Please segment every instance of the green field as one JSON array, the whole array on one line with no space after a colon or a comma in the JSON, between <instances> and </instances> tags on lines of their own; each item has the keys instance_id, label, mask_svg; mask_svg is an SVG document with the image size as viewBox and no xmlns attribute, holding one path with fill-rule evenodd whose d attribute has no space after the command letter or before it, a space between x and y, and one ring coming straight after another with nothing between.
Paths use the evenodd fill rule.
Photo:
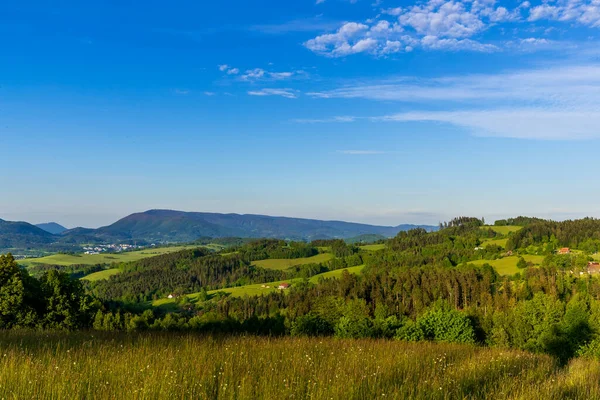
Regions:
<instances>
[{"instance_id":1,"label":"green field","mask_svg":"<svg viewBox=\"0 0 600 400\"><path fill-rule=\"evenodd\" d=\"M505 248L508 241L508 238L503 238L505 239L484 239L482 245L484 247L490 245L501 246L499 247Z\"/></svg>"},{"instance_id":2,"label":"green field","mask_svg":"<svg viewBox=\"0 0 600 400\"><path fill-rule=\"evenodd\" d=\"M503 235L508 235L509 233L516 232L522 229L522 227L518 226L491 226L487 225L481 228L484 229L488 229L490 228L497 233Z\"/></svg>"},{"instance_id":3,"label":"green field","mask_svg":"<svg viewBox=\"0 0 600 400\"><path fill-rule=\"evenodd\" d=\"M284 398L291 399L413 399L421 400L474 399L552 400L600 398L600 362L593 359L574 359L562 369L550 356L514 350L429 342L413 343L391 340L356 340L325 338L289 338L242 336L210 336L195 334L135 334L100 332L26 332L2 332L0 336L0 399L189 399L260 400Z\"/></svg>"},{"instance_id":4,"label":"green field","mask_svg":"<svg viewBox=\"0 0 600 400\"><path fill-rule=\"evenodd\" d=\"M83 280L93 281L97 281L107 279L111 276L119 274L121 272L120 270L116 268L111 268L113 269L109 269L93 273L81 278Z\"/></svg>"},{"instance_id":5,"label":"green field","mask_svg":"<svg viewBox=\"0 0 600 400\"><path fill-rule=\"evenodd\" d=\"M386 248L386 245L384 244L371 244L369 245L362 245L358 247L362 250L371 251L377 251L382 250Z\"/></svg>"},{"instance_id":6,"label":"green field","mask_svg":"<svg viewBox=\"0 0 600 400\"><path fill-rule=\"evenodd\" d=\"M365 266L361 265L359 266L351 267L327 272L320 274L314 276L310 278L310 282L314 283L318 283L320 279L334 278L338 278L342 275L345 270L352 274L360 274Z\"/></svg>"},{"instance_id":7,"label":"green field","mask_svg":"<svg viewBox=\"0 0 600 400\"><path fill-rule=\"evenodd\" d=\"M282 283L285 282L292 284L295 282L302 282L301 277L289 280L272 282L260 284L255 284L209 291L208 294L211 295L220 292L228 293L234 297L253 296L266 294L280 290L276 288ZM309 281L316 284L321 278L339 278L345 270L353 274L360 274L364 268L364 265L336 270L316 275L310 278ZM164 298L152 302L152 305L156 307L164 307L168 308L176 303L178 299L172 299ZM199 294L197 293L186 295L191 303L198 301Z\"/></svg>"},{"instance_id":8,"label":"green field","mask_svg":"<svg viewBox=\"0 0 600 400\"><path fill-rule=\"evenodd\" d=\"M189 249L207 246L179 246L156 248L151 248L137 251L117 253L112 253L87 255L85 254L76 255L56 254L40 258L30 258L17 261L20 265L28 267L37 264L59 265L66 266L79 264L86 265L108 264L115 263L137 261L144 258L180 251L185 249Z\"/></svg>"},{"instance_id":9,"label":"green field","mask_svg":"<svg viewBox=\"0 0 600 400\"><path fill-rule=\"evenodd\" d=\"M254 260L253 265L268 269L284 270L289 268L295 266L314 263L322 263L326 262L330 260L335 257L330 253L322 253L324 254L319 254L312 257L291 259L271 259L255 261Z\"/></svg>"},{"instance_id":10,"label":"green field","mask_svg":"<svg viewBox=\"0 0 600 400\"><path fill-rule=\"evenodd\" d=\"M472 264L477 265L489 264L495 268L497 272L501 275L513 275L521 271L517 266L518 260L519 262L519 257L515 256L509 256L511 257L506 257L496 260L479 260L471 262ZM544 256L528 255L524 255L523 257L527 262L531 262L537 265L541 264L544 259Z\"/></svg>"}]
</instances>

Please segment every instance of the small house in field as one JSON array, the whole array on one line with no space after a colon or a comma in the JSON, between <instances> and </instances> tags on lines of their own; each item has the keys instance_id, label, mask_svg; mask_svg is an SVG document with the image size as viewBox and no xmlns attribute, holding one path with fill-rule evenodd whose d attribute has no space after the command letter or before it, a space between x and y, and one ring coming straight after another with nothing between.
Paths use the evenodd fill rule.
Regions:
<instances>
[{"instance_id":1,"label":"small house in field","mask_svg":"<svg viewBox=\"0 0 600 400\"><path fill-rule=\"evenodd\" d=\"M285 283L281 283L278 287L278 289L283 290L285 290L289 288L291 284L283 282Z\"/></svg>"},{"instance_id":2,"label":"small house in field","mask_svg":"<svg viewBox=\"0 0 600 400\"><path fill-rule=\"evenodd\" d=\"M588 273L591 274L600 274L600 263L598 262L589 262L588 265Z\"/></svg>"},{"instance_id":3,"label":"small house in field","mask_svg":"<svg viewBox=\"0 0 600 400\"><path fill-rule=\"evenodd\" d=\"M170 294L166 297L169 299L171 299L175 298L175 295L171 294Z\"/></svg>"},{"instance_id":4,"label":"small house in field","mask_svg":"<svg viewBox=\"0 0 600 400\"><path fill-rule=\"evenodd\" d=\"M570 254L571 252L569 248L562 248L558 250L558 254L563 255Z\"/></svg>"}]
</instances>

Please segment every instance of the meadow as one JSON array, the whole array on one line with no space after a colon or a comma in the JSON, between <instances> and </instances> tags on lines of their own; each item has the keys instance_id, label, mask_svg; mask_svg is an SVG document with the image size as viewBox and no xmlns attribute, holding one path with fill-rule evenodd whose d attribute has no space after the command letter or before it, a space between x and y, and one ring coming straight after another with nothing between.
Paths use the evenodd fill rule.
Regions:
<instances>
[{"instance_id":1,"label":"meadow","mask_svg":"<svg viewBox=\"0 0 600 400\"><path fill-rule=\"evenodd\" d=\"M490 245L495 246L499 246L503 248L505 248L507 244L508 240L508 238L502 238L500 239L483 239L482 242L482 246L488 246Z\"/></svg>"},{"instance_id":2,"label":"meadow","mask_svg":"<svg viewBox=\"0 0 600 400\"><path fill-rule=\"evenodd\" d=\"M501 235L508 235L511 233L516 232L522 229L522 227L520 226L493 226L487 225L482 227L482 229L491 229L497 233Z\"/></svg>"},{"instance_id":3,"label":"meadow","mask_svg":"<svg viewBox=\"0 0 600 400\"><path fill-rule=\"evenodd\" d=\"M0 399L34 398L39 399L271 399L279 398L302 399L538 399L549 400L571 398L600 399L600 361L576 358L562 369L551 357L512 350L494 349L466 345L404 342L389 340L351 340L316 338L219 337L171 333L135 334L90 332L68 333L0 332Z\"/></svg>"},{"instance_id":4,"label":"meadow","mask_svg":"<svg viewBox=\"0 0 600 400\"><path fill-rule=\"evenodd\" d=\"M109 279L111 275L112 276L121 273L121 271L117 268L110 268L112 269L108 269L90 274L80 279L85 280L87 280L92 282L105 279Z\"/></svg>"},{"instance_id":5,"label":"meadow","mask_svg":"<svg viewBox=\"0 0 600 400\"><path fill-rule=\"evenodd\" d=\"M29 258L17 261L21 265L27 267L37 264L58 265L64 266L79 265L89 265L106 264L126 262L137 261L141 259L159 255L171 253L183 250L206 246L190 245L188 246L177 246L153 248L135 251L116 253L86 254L79 254L75 255L65 254L55 254L39 258Z\"/></svg>"},{"instance_id":6,"label":"meadow","mask_svg":"<svg viewBox=\"0 0 600 400\"><path fill-rule=\"evenodd\" d=\"M386 246L385 244L371 244L367 245L361 245L358 247L362 250L371 251L376 251L383 250L387 247Z\"/></svg>"},{"instance_id":7,"label":"meadow","mask_svg":"<svg viewBox=\"0 0 600 400\"><path fill-rule=\"evenodd\" d=\"M513 275L521 271L517 266L518 260L519 262L519 257L515 256L508 256L510 257L505 257L495 260L479 260L470 262L470 264L479 265L490 264L501 275ZM530 255L524 255L523 257L527 262L531 262L535 265L539 265L544 261L544 256Z\"/></svg>"}]
</instances>

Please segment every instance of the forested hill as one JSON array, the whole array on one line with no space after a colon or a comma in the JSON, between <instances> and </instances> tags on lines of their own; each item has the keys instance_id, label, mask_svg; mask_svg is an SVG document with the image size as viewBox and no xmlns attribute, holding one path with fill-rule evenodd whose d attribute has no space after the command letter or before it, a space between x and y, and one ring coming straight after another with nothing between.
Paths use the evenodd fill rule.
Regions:
<instances>
[{"instance_id":1,"label":"forested hill","mask_svg":"<svg viewBox=\"0 0 600 400\"><path fill-rule=\"evenodd\" d=\"M50 222L48 223L36 224L35 226L48 232L52 234L60 234L66 231L68 229L61 225L54 222Z\"/></svg>"},{"instance_id":2,"label":"forested hill","mask_svg":"<svg viewBox=\"0 0 600 400\"><path fill-rule=\"evenodd\" d=\"M399 232L421 227L430 232L438 227L423 225L378 226L337 221L322 221L318 220L257 215L224 214L174 211L170 210L151 210L130 215L108 226L97 229L76 228L53 234L41 228L25 222L11 222L0 220L0 251L24 249L46 249L54 251L75 251L78 245L85 243L111 243L128 241L141 243L190 242L203 238L223 238L227 237L248 238L271 238L301 240L366 237L393 237Z\"/></svg>"},{"instance_id":3,"label":"forested hill","mask_svg":"<svg viewBox=\"0 0 600 400\"><path fill-rule=\"evenodd\" d=\"M40 228L25 222L17 222L5 221L0 219L0 249L21 248L27 248L33 245L38 245L42 246L50 244L56 240L52 234Z\"/></svg>"},{"instance_id":4,"label":"forested hill","mask_svg":"<svg viewBox=\"0 0 600 400\"><path fill-rule=\"evenodd\" d=\"M328 221L259 215L251 215L186 212L167 210L151 210L141 213L136 213L124 218L109 226L98 229L93 233L99 237L108 239L180 242L193 241L200 237L211 237L215 238L228 237L279 238L283 239L306 240L336 238L348 238L368 234L382 235L388 237L394 236L401 231L417 228L415 225L381 226L335 221ZM435 226L420 226L428 230L436 230Z\"/></svg>"}]
</instances>

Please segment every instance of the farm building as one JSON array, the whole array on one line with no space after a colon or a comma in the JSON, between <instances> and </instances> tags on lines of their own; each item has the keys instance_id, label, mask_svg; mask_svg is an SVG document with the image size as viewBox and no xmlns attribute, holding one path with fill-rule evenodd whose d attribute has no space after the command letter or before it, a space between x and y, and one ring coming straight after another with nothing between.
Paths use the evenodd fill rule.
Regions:
<instances>
[{"instance_id":1,"label":"farm building","mask_svg":"<svg viewBox=\"0 0 600 400\"><path fill-rule=\"evenodd\" d=\"M283 290L287 289L291 286L289 285L291 284L283 282L285 283L281 283L278 287L278 289Z\"/></svg>"},{"instance_id":2,"label":"farm building","mask_svg":"<svg viewBox=\"0 0 600 400\"><path fill-rule=\"evenodd\" d=\"M566 254L570 254L571 252L569 248L562 248L558 250L558 254L564 255Z\"/></svg>"},{"instance_id":3,"label":"farm building","mask_svg":"<svg viewBox=\"0 0 600 400\"><path fill-rule=\"evenodd\" d=\"M600 273L600 263L598 262L589 262L588 265L588 273L591 274L596 274Z\"/></svg>"}]
</instances>

